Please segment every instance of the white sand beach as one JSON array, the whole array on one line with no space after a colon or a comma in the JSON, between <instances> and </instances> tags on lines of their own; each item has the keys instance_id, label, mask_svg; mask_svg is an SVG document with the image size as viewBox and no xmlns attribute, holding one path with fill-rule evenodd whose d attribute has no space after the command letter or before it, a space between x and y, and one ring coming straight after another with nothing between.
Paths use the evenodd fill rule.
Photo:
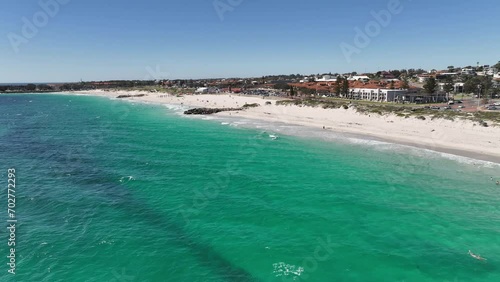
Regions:
<instances>
[{"instance_id":1,"label":"white sand beach","mask_svg":"<svg viewBox=\"0 0 500 282\"><path fill-rule=\"evenodd\" d=\"M79 92L77 93L82 94L111 97L115 98L119 95L126 95L147 94L147 96L130 98L126 99L161 104L183 105L192 107L231 108L240 107L246 104L259 103L260 107L250 108L243 111L218 113L217 115L239 117L292 124L323 129L343 133L357 134L377 138L389 142L413 146L500 163L500 126L483 127L471 121L453 121L442 119L430 119L422 120L414 118L405 118L394 115L362 114L357 112L353 109L324 109L320 107L280 106L274 104L279 98L268 97L264 98L230 94L212 95L187 95L180 97L171 95L141 92L111 92L96 90ZM271 106L265 103L271 101Z\"/></svg>"}]
</instances>

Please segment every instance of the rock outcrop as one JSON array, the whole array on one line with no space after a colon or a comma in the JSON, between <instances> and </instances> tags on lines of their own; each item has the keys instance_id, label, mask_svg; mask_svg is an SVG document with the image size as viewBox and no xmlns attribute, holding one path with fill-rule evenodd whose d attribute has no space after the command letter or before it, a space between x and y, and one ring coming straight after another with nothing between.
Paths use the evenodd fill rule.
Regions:
<instances>
[{"instance_id":1,"label":"rock outcrop","mask_svg":"<svg viewBox=\"0 0 500 282\"><path fill-rule=\"evenodd\" d=\"M191 109L184 112L185 115L208 115L215 114L220 112L229 111L237 111L244 110L241 108L193 108L195 109Z\"/></svg>"},{"instance_id":2,"label":"rock outcrop","mask_svg":"<svg viewBox=\"0 0 500 282\"><path fill-rule=\"evenodd\" d=\"M147 96L144 94L140 94L136 95L121 95L117 96L117 99L127 98L142 97Z\"/></svg>"}]
</instances>

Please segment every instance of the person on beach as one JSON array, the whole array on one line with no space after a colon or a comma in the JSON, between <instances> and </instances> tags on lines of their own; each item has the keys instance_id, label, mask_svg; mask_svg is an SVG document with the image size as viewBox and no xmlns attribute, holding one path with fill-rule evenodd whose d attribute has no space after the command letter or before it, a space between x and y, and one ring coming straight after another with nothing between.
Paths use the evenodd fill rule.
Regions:
<instances>
[{"instance_id":1,"label":"person on beach","mask_svg":"<svg viewBox=\"0 0 500 282\"><path fill-rule=\"evenodd\" d=\"M500 185L500 181L496 181L496 185Z\"/></svg>"},{"instance_id":2,"label":"person on beach","mask_svg":"<svg viewBox=\"0 0 500 282\"><path fill-rule=\"evenodd\" d=\"M477 255L473 253L469 250L469 255L474 258L478 260L482 260L486 261L486 259L481 257L480 255Z\"/></svg>"}]
</instances>

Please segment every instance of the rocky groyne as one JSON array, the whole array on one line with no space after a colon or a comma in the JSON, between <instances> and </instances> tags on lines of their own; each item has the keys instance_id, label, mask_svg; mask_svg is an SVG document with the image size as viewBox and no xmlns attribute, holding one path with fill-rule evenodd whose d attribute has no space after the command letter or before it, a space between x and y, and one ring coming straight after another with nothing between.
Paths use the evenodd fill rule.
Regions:
<instances>
[{"instance_id":1,"label":"rocky groyne","mask_svg":"<svg viewBox=\"0 0 500 282\"><path fill-rule=\"evenodd\" d=\"M193 108L195 109L191 109L184 112L185 115L208 115L215 114L220 112L231 111L239 111L244 109L242 108Z\"/></svg>"}]
</instances>

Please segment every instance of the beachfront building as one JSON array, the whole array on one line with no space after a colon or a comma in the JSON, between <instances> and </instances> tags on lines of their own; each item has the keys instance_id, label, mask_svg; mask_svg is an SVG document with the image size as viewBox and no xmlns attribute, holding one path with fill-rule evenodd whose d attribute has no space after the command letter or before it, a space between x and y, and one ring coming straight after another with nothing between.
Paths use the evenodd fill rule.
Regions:
<instances>
[{"instance_id":1,"label":"beachfront building","mask_svg":"<svg viewBox=\"0 0 500 282\"><path fill-rule=\"evenodd\" d=\"M409 90L399 89L387 89L379 88L375 89L371 88L352 88L348 98L352 99L372 101L383 102L395 102L398 96L403 96L407 94Z\"/></svg>"},{"instance_id":2,"label":"beachfront building","mask_svg":"<svg viewBox=\"0 0 500 282\"><path fill-rule=\"evenodd\" d=\"M398 94L395 99L395 102L402 103L415 103L419 104L426 103L437 103L444 102L448 101L447 94L443 92L437 92L433 94L424 93L422 92L418 89L411 89L404 94Z\"/></svg>"}]
</instances>

